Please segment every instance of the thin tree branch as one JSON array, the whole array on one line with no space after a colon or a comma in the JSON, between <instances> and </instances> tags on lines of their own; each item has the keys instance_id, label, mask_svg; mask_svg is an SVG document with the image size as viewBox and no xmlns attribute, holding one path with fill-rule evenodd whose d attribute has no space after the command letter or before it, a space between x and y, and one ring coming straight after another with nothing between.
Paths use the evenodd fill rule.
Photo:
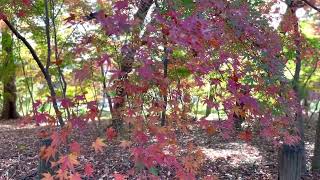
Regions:
<instances>
[{"instance_id":1,"label":"thin tree branch","mask_svg":"<svg viewBox=\"0 0 320 180\"><path fill-rule=\"evenodd\" d=\"M316 7L315 5L310 2L306 0L301 0L315 10L319 12L320 12L320 8Z\"/></svg>"},{"instance_id":2,"label":"thin tree branch","mask_svg":"<svg viewBox=\"0 0 320 180\"><path fill-rule=\"evenodd\" d=\"M60 112L59 111L57 104L56 97L56 95L49 72L48 70L47 72L41 61L33 47L30 44L17 30L10 22L7 18L1 18L13 33L19 39L23 42L30 52L33 58L36 62L41 71L45 78L49 89L52 100L53 106L58 119L60 125L63 127L65 123L64 123Z\"/></svg>"},{"instance_id":3,"label":"thin tree branch","mask_svg":"<svg viewBox=\"0 0 320 180\"><path fill-rule=\"evenodd\" d=\"M309 122L312 118L314 114L315 114L318 109L318 108L320 101L320 100L319 100L316 105L315 109L314 110L307 121L305 122ZM320 117L320 113L319 111L319 115Z\"/></svg>"},{"instance_id":4,"label":"thin tree branch","mask_svg":"<svg viewBox=\"0 0 320 180\"><path fill-rule=\"evenodd\" d=\"M62 45L60 49L60 50L57 55L57 59L60 59L60 54L61 56L62 52L66 45L68 40L69 40L75 31L77 27L79 24L80 23L76 24L74 28L71 32L67 37L63 44Z\"/></svg>"},{"instance_id":5,"label":"thin tree branch","mask_svg":"<svg viewBox=\"0 0 320 180\"><path fill-rule=\"evenodd\" d=\"M33 57L33 58L36 62L40 69L45 76L46 72L45 68L42 63L34 49L26 39L21 35L9 21L5 18L6 19L2 19L13 33L14 33L16 37L22 41L28 49Z\"/></svg>"},{"instance_id":6,"label":"thin tree branch","mask_svg":"<svg viewBox=\"0 0 320 180\"><path fill-rule=\"evenodd\" d=\"M303 87L304 89L311 78L313 74L314 74L317 69L317 67L318 61L316 61L315 65L312 71L308 76L306 80L303 85Z\"/></svg>"}]
</instances>

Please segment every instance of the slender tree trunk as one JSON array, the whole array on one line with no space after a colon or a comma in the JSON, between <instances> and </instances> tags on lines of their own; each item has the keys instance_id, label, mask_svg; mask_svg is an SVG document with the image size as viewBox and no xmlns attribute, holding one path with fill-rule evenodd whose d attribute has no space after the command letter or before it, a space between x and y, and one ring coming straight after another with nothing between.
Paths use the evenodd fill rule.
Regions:
<instances>
[{"instance_id":1,"label":"slender tree trunk","mask_svg":"<svg viewBox=\"0 0 320 180\"><path fill-rule=\"evenodd\" d=\"M168 85L167 85L163 97L164 104L162 113L161 114L161 126L165 126L166 122L166 113L168 101L167 93L168 87ZM167 44L165 41L164 53L163 62L164 72L163 76L164 74L164 79L167 79L168 73L168 65L169 61L168 56ZM164 38L165 40L165 37Z\"/></svg>"},{"instance_id":2,"label":"slender tree trunk","mask_svg":"<svg viewBox=\"0 0 320 180\"><path fill-rule=\"evenodd\" d=\"M3 86L3 107L1 115L1 118L6 119L15 119L19 117L19 113L17 111L16 101L17 99L17 93L15 81L15 66L13 52L13 40L6 28L2 32L2 38L3 58L4 56L3 65L5 70L5 74L2 78Z\"/></svg>"},{"instance_id":3,"label":"slender tree trunk","mask_svg":"<svg viewBox=\"0 0 320 180\"><path fill-rule=\"evenodd\" d=\"M212 91L212 87L210 85L209 94L208 100L211 102L213 101L214 97L214 95ZM208 117L211 113L212 108L208 105L207 104L205 115L205 117Z\"/></svg>"},{"instance_id":4,"label":"slender tree trunk","mask_svg":"<svg viewBox=\"0 0 320 180\"><path fill-rule=\"evenodd\" d=\"M132 66L134 61L134 57L136 50L136 48L141 45L139 45L140 40L139 36L141 27L137 28L133 28L134 30L132 33L133 38L132 42L128 45L128 52L125 53L121 62L120 66L121 70L121 74L117 79L115 82L116 88L116 96L113 108L113 112L112 117L113 118L112 125L115 130L119 131L121 130L123 126L123 122L122 118L123 112L125 105L126 94L124 86L128 79L128 75L132 70ZM137 26L142 26L146 16L151 6L154 2L153 0L145 0L140 3L137 13L134 15L135 20L139 21L139 25Z\"/></svg>"},{"instance_id":5,"label":"slender tree trunk","mask_svg":"<svg viewBox=\"0 0 320 180\"><path fill-rule=\"evenodd\" d=\"M295 93L297 96L297 100L299 104L299 107L296 113L295 120L297 123L297 127L299 131L300 137L300 144L302 151L302 158L301 169L302 173L300 174L304 174L306 170L306 164L305 149L304 138L305 140L304 129L304 121L302 111L301 102L302 98L300 94L299 81L300 83L300 74L302 62L301 61L301 48L302 50L301 43L301 35L299 29L298 19L296 17L296 22L294 25L295 38L296 54L296 65L294 77L293 82L293 89ZM296 10L295 8L291 8L291 12L295 14Z\"/></svg>"}]
</instances>

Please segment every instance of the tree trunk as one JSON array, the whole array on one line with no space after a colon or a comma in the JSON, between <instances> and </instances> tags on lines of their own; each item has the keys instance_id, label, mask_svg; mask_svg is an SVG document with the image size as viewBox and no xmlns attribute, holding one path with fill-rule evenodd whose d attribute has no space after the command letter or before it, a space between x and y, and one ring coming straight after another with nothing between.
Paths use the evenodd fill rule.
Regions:
<instances>
[{"instance_id":1,"label":"tree trunk","mask_svg":"<svg viewBox=\"0 0 320 180\"><path fill-rule=\"evenodd\" d=\"M214 95L212 91L212 87L210 85L209 94L208 100L211 102L213 101L214 97ZM205 117L207 117L211 114L211 110L212 110L211 106L207 105L205 115Z\"/></svg>"},{"instance_id":2,"label":"tree trunk","mask_svg":"<svg viewBox=\"0 0 320 180\"><path fill-rule=\"evenodd\" d=\"M134 57L136 50L136 48L140 46L139 43L141 38L139 36L141 27L137 28L133 28L134 30L132 33L133 39L131 43L126 46L128 46L128 50L123 56L123 60L122 60L120 65L121 71L120 75L114 83L116 86L116 96L113 109L112 116L113 120L112 122L112 126L116 131L120 131L123 127L123 121L122 119L123 111L125 107L126 91L124 87L128 80L128 75L132 70L132 66L134 61ZM142 26L145 18L151 6L154 2L154 0L144 0L146 1L141 1L137 12L134 17L139 22L138 26Z\"/></svg>"},{"instance_id":3,"label":"tree trunk","mask_svg":"<svg viewBox=\"0 0 320 180\"><path fill-rule=\"evenodd\" d=\"M312 171L318 171L319 173L320 169L320 110L318 114L318 119L317 124L315 140L314 149L314 154L312 160Z\"/></svg>"},{"instance_id":4,"label":"tree trunk","mask_svg":"<svg viewBox=\"0 0 320 180\"><path fill-rule=\"evenodd\" d=\"M1 118L6 119L15 119L19 117L19 113L17 111L16 101L17 99L17 93L15 81L15 66L13 52L13 41L11 36L5 28L2 32L2 38L3 58L4 56L3 64L3 68L4 72L5 72L1 78L2 78L3 86L3 107L1 115Z\"/></svg>"},{"instance_id":5,"label":"tree trunk","mask_svg":"<svg viewBox=\"0 0 320 180\"><path fill-rule=\"evenodd\" d=\"M294 146L287 145L283 145L280 150L279 155L279 170L278 179L281 180L300 180L302 174L301 173L301 168L303 160L304 153L302 149L305 148L300 145Z\"/></svg>"},{"instance_id":6,"label":"tree trunk","mask_svg":"<svg viewBox=\"0 0 320 180\"><path fill-rule=\"evenodd\" d=\"M279 156L280 160L279 165L279 180L300 179L306 171L306 158L305 154L304 133L304 122L302 112L301 102L302 98L300 92L299 81L300 83L301 59L302 59L301 54L301 48L302 50L301 41L301 36L299 28L298 18L295 17L293 22L294 30L294 34L295 54L295 71L292 84L293 84L293 89L297 97L297 102L299 106L295 114L295 123L296 121L295 127L298 129L301 141L295 146L299 148L299 152L293 150L288 152L284 150L280 151ZM291 4L287 4L288 6L287 13L292 13L294 16L297 8ZM286 149L287 145L283 145L282 149Z\"/></svg>"}]
</instances>

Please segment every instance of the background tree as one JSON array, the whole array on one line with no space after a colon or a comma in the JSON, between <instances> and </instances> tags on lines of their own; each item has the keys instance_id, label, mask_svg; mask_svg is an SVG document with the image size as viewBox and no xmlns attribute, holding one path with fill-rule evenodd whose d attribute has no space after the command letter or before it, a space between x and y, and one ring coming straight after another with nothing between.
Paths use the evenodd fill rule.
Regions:
<instances>
[{"instance_id":1,"label":"background tree","mask_svg":"<svg viewBox=\"0 0 320 180\"><path fill-rule=\"evenodd\" d=\"M10 32L7 27L3 27L1 31L2 31L2 56L1 75L0 75L3 85L3 104L2 109L1 118L6 119L15 119L19 117L19 114L17 110L17 106L16 104L17 98L16 77L16 64L14 56L13 47L13 39Z\"/></svg>"}]
</instances>

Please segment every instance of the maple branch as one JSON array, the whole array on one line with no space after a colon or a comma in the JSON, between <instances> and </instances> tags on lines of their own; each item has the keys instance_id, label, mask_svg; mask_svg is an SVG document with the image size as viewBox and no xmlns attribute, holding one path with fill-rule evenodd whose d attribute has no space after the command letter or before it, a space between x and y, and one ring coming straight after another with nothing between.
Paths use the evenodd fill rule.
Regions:
<instances>
[{"instance_id":1,"label":"maple branch","mask_svg":"<svg viewBox=\"0 0 320 180\"><path fill-rule=\"evenodd\" d=\"M30 52L33 58L36 62L41 71L45 78L49 89L52 100L53 106L59 122L62 128L64 125L64 123L60 113L58 107L56 99L56 95L49 72L48 70L47 72L39 57L34 49L31 45L18 31L10 22L7 18L1 18L17 38L21 40L23 42Z\"/></svg>"},{"instance_id":2,"label":"maple branch","mask_svg":"<svg viewBox=\"0 0 320 180\"><path fill-rule=\"evenodd\" d=\"M310 2L306 0L301 0L315 10L319 12L320 12L320 8L316 7L315 5Z\"/></svg>"},{"instance_id":3,"label":"maple branch","mask_svg":"<svg viewBox=\"0 0 320 180\"><path fill-rule=\"evenodd\" d=\"M4 19L2 19L9 28L17 38L21 40L23 42L30 52L33 58L36 62L43 74L46 74L46 72L45 68L40 60L40 59L34 49L30 44L16 29L5 17Z\"/></svg>"}]
</instances>

